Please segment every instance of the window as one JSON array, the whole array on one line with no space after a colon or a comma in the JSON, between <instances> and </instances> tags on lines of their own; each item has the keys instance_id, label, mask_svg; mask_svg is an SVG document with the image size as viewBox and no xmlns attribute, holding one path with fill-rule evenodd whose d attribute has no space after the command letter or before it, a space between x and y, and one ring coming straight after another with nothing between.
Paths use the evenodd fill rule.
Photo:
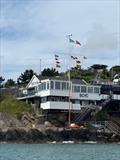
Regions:
<instances>
[{"instance_id":1,"label":"window","mask_svg":"<svg viewBox=\"0 0 120 160\"><path fill-rule=\"evenodd\" d=\"M41 91L41 85L42 84L38 85L38 90Z\"/></svg>"},{"instance_id":2,"label":"window","mask_svg":"<svg viewBox=\"0 0 120 160\"><path fill-rule=\"evenodd\" d=\"M55 85L55 89L60 89L60 82L57 82L56 80Z\"/></svg>"},{"instance_id":3,"label":"window","mask_svg":"<svg viewBox=\"0 0 120 160\"><path fill-rule=\"evenodd\" d=\"M80 92L80 86L74 86L74 92Z\"/></svg>"},{"instance_id":4,"label":"window","mask_svg":"<svg viewBox=\"0 0 120 160\"><path fill-rule=\"evenodd\" d=\"M49 82L47 82L47 89L49 89Z\"/></svg>"},{"instance_id":5,"label":"window","mask_svg":"<svg viewBox=\"0 0 120 160\"><path fill-rule=\"evenodd\" d=\"M44 86L43 88L43 83L41 83L41 90L43 90Z\"/></svg>"},{"instance_id":6,"label":"window","mask_svg":"<svg viewBox=\"0 0 120 160\"><path fill-rule=\"evenodd\" d=\"M43 85L43 90L46 90L46 82L44 82Z\"/></svg>"},{"instance_id":7,"label":"window","mask_svg":"<svg viewBox=\"0 0 120 160\"><path fill-rule=\"evenodd\" d=\"M67 88L66 82L62 82L62 90L66 90Z\"/></svg>"},{"instance_id":8,"label":"window","mask_svg":"<svg viewBox=\"0 0 120 160\"><path fill-rule=\"evenodd\" d=\"M69 83L66 83L66 87L68 91L69 88Z\"/></svg>"},{"instance_id":9,"label":"window","mask_svg":"<svg viewBox=\"0 0 120 160\"><path fill-rule=\"evenodd\" d=\"M99 87L94 87L94 93L99 93Z\"/></svg>"},{"instance_id":10,"label":"window","mask_svg":"<svg viewBox=\"0 0 120 160\"><path fill-rule=\"evenodd\" d=\"M93 87L88 87L88 93L93 93Z\"/></svg>"},{"instance_id":11,"label":"window","mask_svg":"<svg viewBox=\"0 0 120 160\"><path fill-rule=\"evenodd\" d=\"M81 92L86 93L86 86L81 86Z\"/></svg>"},{"instance_id":12,"label":"window","mask_svg":"<svg viewBox=\"0 0 120 160\"><path fill-rule=\"evenodd\" d=\"M52 89L54 89L54 82L52 81L50 82L51 88Z\"/></svg>"},{"instance_id":13,"label":"window","mask_svg":"<svg viewBox=\"0 0 120 160\"><path fill-rule=\"evenodd\" d=\"M47 97L42 97L41 99L41 103L45 103L47 101Z\"/></svg>"}]
</instances>

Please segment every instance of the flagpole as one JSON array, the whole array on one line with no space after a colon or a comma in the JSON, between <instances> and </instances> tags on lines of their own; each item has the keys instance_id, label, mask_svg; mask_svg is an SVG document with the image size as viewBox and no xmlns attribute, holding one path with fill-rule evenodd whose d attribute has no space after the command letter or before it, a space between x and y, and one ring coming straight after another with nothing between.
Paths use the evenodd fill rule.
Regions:
<instances>
[{"instance_id":1,"label":"flagpole","mask_svg":"<svg viewBox=\"0 0 120 160\"><path fill-rule=\"evenodd\" d=\"M70 74L70 65L67 67L69 67L68 71L68 75L69 87L69 91L68 104L68 125L70 128L71 120L71 87ZM70 42L69 44L69 59L70 57L71 49L70 51L71 47L70 49ZM70 41L70 37L73 35L71 34L72 35L68 35L69 41Z\"/></svg>"},{"instance_id":2,"label":"flagpole","mask_svg":"<svg viewBox=\"0 0 120 160\"><path fill-rule=\"evenodd\" d=\"M39 74L41 77L41 58L40 61L40 69Z\"/></svg>"}]
</instances>

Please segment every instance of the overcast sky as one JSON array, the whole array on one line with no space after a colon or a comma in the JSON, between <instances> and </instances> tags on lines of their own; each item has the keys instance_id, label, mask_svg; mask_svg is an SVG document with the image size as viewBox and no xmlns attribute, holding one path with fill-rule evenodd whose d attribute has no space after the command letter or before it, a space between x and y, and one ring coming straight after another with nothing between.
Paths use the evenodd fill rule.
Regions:
<instances>
[{"instance_id":1,"label":"overcast sky","mask_svg":"<svg viewBox=\"0 0 120 160\"><path fill-rule=\"evenodd\" d=\"M32 69L38 73L40 68L40 58L41 60L41 65L42 69L49 67L55 67L54 54L58 54L60 58L61 64L62 66L60 70L61 71L65 70L67 65L74 66L72 59L71 62L68 55L69 51L74 55L78 56L81 61L82 68L86 68L94 64L105 64L110 67L114 65L119 65L120 43L120 0L52 0L0 0L0 59L1 65L0 71L3 77L7 79L10 78L16 80L25 69ZM65 36L69 34L73 34L72 39L81 41L81 46L77 45L69 44L68 40ZM87 60L82 60L82 55L87 56Z\"/></svg>"}]
</instances>

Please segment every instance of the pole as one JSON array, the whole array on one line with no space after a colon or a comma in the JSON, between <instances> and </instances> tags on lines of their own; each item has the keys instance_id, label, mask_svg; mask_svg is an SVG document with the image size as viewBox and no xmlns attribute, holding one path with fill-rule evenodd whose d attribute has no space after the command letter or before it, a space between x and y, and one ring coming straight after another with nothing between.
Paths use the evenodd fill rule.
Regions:
<instances>
[{"instance_id":1,"label":"pole","mask_svg":"<svg viewBox=\"0 0 120 160\"><path fill-rule=\"evenodd\" d=\"M41 58L40 61L40 67L39 74L41 77Z\"/></svg>"},{"instance_id":2,"label":"pole","mask_svg":"<svg viewBox=\"0 0 120 160\"><path fill-rule=\"evenodd\" d=\"M71 100L70 102L71 98L70 100L71 96L71 87L70 74L70 65L69 68L68 75L69 87L69 91L68 104L69 102L68 107L68 124L70 128L71 120ZM68 36L69 40L72 35L73 34L71 34L69 35ZM70 44L69 46L69 58L70 56Z\"/></svg>"},{"instance_id":3,"label":"pole","mask_svg":"<svg viewBox=\"0 0 120 160\"><path fill-rule=\"evenodd\" d=\"M69 86L69 109L68 107L69 111L68 114L69 112L68 119L68 123L70 127L71 121L71 111L70 100L71 92L71 88L70 75L70 68L68 74Z\"/></svg>"}]
</instances>

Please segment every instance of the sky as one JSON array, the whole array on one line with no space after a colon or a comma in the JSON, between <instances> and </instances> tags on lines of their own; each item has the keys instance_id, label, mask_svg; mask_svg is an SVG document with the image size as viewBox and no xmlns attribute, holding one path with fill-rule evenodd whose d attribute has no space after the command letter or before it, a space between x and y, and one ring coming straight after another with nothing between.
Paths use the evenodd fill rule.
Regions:
<instances>
[{"instance_id":1,"label":"sky","mask_svg":"<svg viewBox=\"0 0 120 160\"><path fill-rule=\"evenodd\" d=\"M69 54L71 54L80 58L82 68L87 68L94 64L105 64L109 67L116 65L120 65L120 0L0 0L0 75L6 79L12 79L16 80L26 69L32 69L39 74L40 70L40 58L41 60L41 69L55 67L55 60L54 56L56 53L59 57L61 64L60 72L65 70L75 65L72 59L71 60ZM69 43L67 35L72 34L72 40L80 40L81 46L74 44ZM83 56L87 56L87 60L83 60Z\"/></svg>"}]
</instances>

